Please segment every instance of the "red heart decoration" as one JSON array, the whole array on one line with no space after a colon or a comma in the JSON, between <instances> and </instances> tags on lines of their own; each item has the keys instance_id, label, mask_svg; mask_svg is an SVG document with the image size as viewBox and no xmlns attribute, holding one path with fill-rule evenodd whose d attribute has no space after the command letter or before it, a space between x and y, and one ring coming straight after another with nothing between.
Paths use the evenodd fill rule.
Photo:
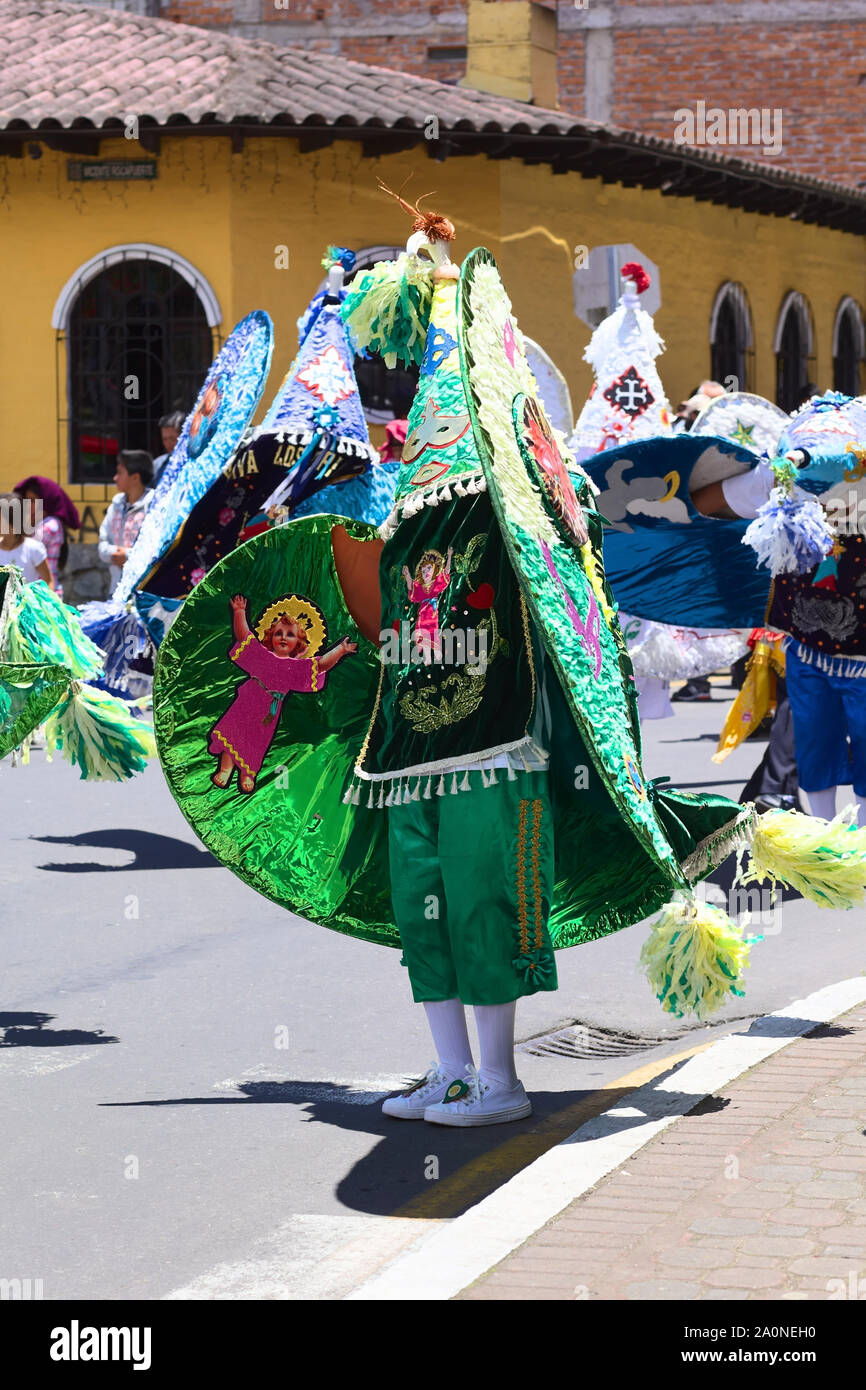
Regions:
<instances>
[{"instance_id":1,"label":"red heart decoration","mask_svg":"<svg viewBox=\"0 0 866 1390\"><path fill-rule=\"evenodd\" d=\"M392 630L396 633L400 632L400 620L395 620L392 624Z\"/></svg>"},{"instance_id":2,"label":"red heart decoration","mask_svg":"<svg viewBox=\"0 0 866 1390\"><path fill-rule=\"evenodd\" d=\"M481 610L488 609L492 606L495 596L495 592L493 586L488 583L482 583L476 591L467 595L466 601L470 607Z\"/></svg>"}]
</instances>

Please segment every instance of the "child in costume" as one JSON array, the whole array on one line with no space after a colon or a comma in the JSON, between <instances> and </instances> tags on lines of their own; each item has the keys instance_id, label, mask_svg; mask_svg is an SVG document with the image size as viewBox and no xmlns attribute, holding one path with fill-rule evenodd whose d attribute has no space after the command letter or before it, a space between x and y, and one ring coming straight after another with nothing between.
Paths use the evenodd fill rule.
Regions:
<instances>
[{"instance_id":1,"label":"child in costume","mask_svg":"<svg viewBox=\"0 0 866 1390\"><path fill-rule=\"evenodd\" d=\"M247 598L236 594L231 600L234 641L228 655L250 677L238 687L234 701L211 732L210 751L220 759L212 780L217 787L226 789L236 768L240 790L246 794L254 792L256 779L276 731L284 697L289 693L323 689L327 672L345 656L358 649L347 637L319 657L315 631L323 632L321 616L308 601L299 601L296 595L285 596L263 614L257 625L258 638L250 629L247 620Z\"/></svg>"},{"instance_id":2,"label":"child in costume","mask_svg":"<svg viewBox=\"0 0 866 1390\"><path fill-rule=\"evenodd\" d=\"M531 1104L515 1071L513 1046L516 1000L525 994L557 988L556 968L547 926L553 881L553 826L548 787L544 698L534 676L537 657L517 584L484 487L459 369L456 326L457 270L446 254L455 229L445 218L417 216L417 241L431 245L435 259L431 310L418 394L412 410L397 495L404 512L385 545L380 564L383 632L403 620L410 605L426 649L442 653L442 629L478 627L492 635L485 673L464 664L384 664L380 702L356 771L388 811L392 902L415 1002L423 1002L438 1058L418 1086L384 1103L384 1113L400 1118L425 1118L462 1126L513 1121L531 1113ZM481 1048L481 1068L474 1067L465 1019L466 1004L474 1006ZM432 506L421 491L431 483L451 485L442 504ZM463 782L463 794L448 794L446 784Z\"/></svg>"}]
</instances>

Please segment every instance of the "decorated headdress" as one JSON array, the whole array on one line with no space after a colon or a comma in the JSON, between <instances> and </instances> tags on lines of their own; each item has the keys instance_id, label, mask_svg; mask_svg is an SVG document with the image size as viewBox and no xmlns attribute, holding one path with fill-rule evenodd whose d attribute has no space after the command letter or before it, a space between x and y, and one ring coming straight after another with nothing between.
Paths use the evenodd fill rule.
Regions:
<instances>
[{"instance_id":1,"label":"decorated headdress","mask_svg":"<svg viewBox=\"0 0 866 1390\"><path fill-rule=\"evenodd\" d=\"M636 262L627 262L621 269L622 292L616 309L596 328L583 357L593 367L595 382L568 443L578 461L603 450L648 437L672 435L670 408L654 361L665 348L648 313L640 307L640 295L651 285L648 273Z\"/></svg>"},{"instance_id":2,"label":"decorated headdress","mask_svg":"<svg viewBox=\"0 0 866 1390\"><path fill-rule=\"evenodd\" d=\"M757 455L774 456L780 436L790 421L785 412L768 400L753 393L739 391L715 397L706 402L692 425L691 434L719 436L728 439L744 448L753 449Z\"/></svg>"},{"instance_id":3,"label":"decorated headdress","mask_svg":"<svg viewBox=\"0 0 866 1390\"><path fill-rule=\"evenodd\" d=\"M341 308L348 296L342 278L354 265L354 253L345 248L331 246L321 264L328 269L328 287L315 297L301 323L301 347L261 427L253 433L248 444L259 466L276 465L276 476L271 469L272 489L260 503L260 516L244 531L245 538L268 525L268 514L281 507L288 518L330 512L380 524L393 504L393 472L380 469L379 453L371 443L353 366L356 346L343 321Z\"/></svg>"},{"instance_id":4,"label":"decorated headdress","mask_svg":"<svg viewBox=\"0 0 866 1390\"><path fill-rule=\"evenodd\" d=\"M343 316L359 348L380 353L389 368L395 367L398 361L407 366L420 366L424 357L432 303L434 270L449 262L448 247L456 235L454 225L447 217L432 211L423 211L418 205L409 203L379 180L379 188L397 201L412 218L412 232L405 252L394 261L379 262L359 277L344 305Z\"/></svg>"},{"instance_id":5,"label":"decorated headdress","mask_svg":"<svg viewBox=\"0 0 866 1390\"><path fill-rule=\"evenodd\" d=\"M173 543L195 505L219 477L258 404L269 371L273 347L273 326L268 314L256 310L237 324L211 367L157 485L153 501L126 562L113 599L125 603Z\"/></svg>"},{"instance_id":6,"label":"decorated headdress","mask_svg":"<svg viewBox=\"0 0 866 1390\"><path fill-rule=\"evenodd\" d=\"M154 496L110 600L86 604L80 612L84 629L107 655L102 682L111 693L134 699L150 686L149 678L138 676L129 661L142 655L148 646L148 632L131 601L139 589L149 585L165 557L173 568L177 554L176 541L196 531L189 524L198 505L223 481L223 471L261 397L270 366L273 344L273 325L267 313L256 310L244 317L234 328L210 368L193 407L186 418L175 447L156 485ZM179 594L168 591L170 597L182 597L192 585L188 582Z\"/></svg>"},{"instance_id":7,"label":"decorated headdress","mask_svg":"<svg viewBox=\"0 0 866 1390\"><path fill-rule=\"evenodd\" d=\"M353 368L354 350L348 339L338 311L346 293L342 286L343 277L354 265L354 253L346 247L329 246L321 263L328 272L325 286L316 293L299 323L301 346L261 426L239 436L218 478L189 515L180 540L148 576L136 603L157 646L168 624L155 605L183 600L208 571L240 542L282 520L311 512L332 512L378 523L388 512L393 499L393 480L388 470L380 469L378 452L371 446Z\"/></svg>"},{"instance_id":8,"label":"decorated headdress","mask_svg":"<svg viewBox=\"0 0 866 1390\"><path fill-rule=\"evenodd\" d=\"M341 303L345 300L347 292L344 286L344 277L353 271L356 260L355 253L349 248L329 245L320 263L327 274L326 286L316 293L297 323L299 346L302 346L320 311L326 303Z\"/></svg>"},{"instance_id":9,"label":"decorated headdress","mask_svg":"<svg viewBox=\"0 0 866 1390\"><path fill-rule=\"evenodd\" d=\"M807 572L831 556L837 539L826 513L814 495L843 484L833 495L848 508L853 488L866 473L866 402L832 390L811 398L792 414L780 437L771 466L776 476L776 486L748 529L744 538L773 576Z\"/></svg>"},{"instance_id":10,"label":"decorated headdress","mask_svg":"<svg viewBox=\"0 0 866 1390\"><path fill-rule=\"evenodd\" d=\"M782 455L796 449L812 454L828 457L838 456L846 452L849 445L862 446L866 441L866 398L848 396L835 391L828 391L809 399L791 415L778 443L778 453Z\"/></svg>"},{"instance_id":11,"label":"decorated headdress","mask_svg":"<svg viewBox=\"0 0 866 1390\"><path fill-rule=\"evenodd\" d=\"M353 368L353 352L341 319L340 306L345 297L342 282L344 271L343 261L331 258L331 251L336 256L338 248L331 248L323 261L328 263L328 287L313 299L304 318L313 317L313 321L302 334L300 349L255 435L256 439L279 430L293 442L309 442L316 433L328 433L338 451L371 462L376 455L369 443L369 436Z\"/></svg>"}]
</instances>

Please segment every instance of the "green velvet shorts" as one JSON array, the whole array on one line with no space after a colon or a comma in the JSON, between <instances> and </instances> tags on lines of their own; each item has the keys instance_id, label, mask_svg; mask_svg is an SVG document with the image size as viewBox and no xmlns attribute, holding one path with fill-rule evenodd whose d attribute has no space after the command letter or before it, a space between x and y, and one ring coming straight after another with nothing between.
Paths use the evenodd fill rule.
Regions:
<instances>
[{"instance_id":1,"label":"green velvet shorts","mask_svg":"<svg viewBox=\"0 0 866 1390\"><path fill-rule=\"evenodd\" d=\"M497 783L483 788L479 774L472 773L472 790L406 802L388 809L390 872L394 913L416 1003L457 998L470 1005L501 1004L538 991L558 988L555 961L547 925L554 877L553 826L546 772L521 773L511 782L505 769L496 771Z\"/></svg>"}]
</instances>

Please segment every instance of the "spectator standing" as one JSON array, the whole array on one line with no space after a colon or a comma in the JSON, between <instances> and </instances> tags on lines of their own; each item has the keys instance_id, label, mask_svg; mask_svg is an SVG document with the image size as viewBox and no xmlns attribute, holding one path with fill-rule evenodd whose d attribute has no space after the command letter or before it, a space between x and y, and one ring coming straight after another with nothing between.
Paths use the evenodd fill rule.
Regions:
<instances>
[{"instance_id":1,"label":"spectator standing","mask_svg":"<svg viewBox=\"0 0 866 1390\"><path fill-rule=\"evenodd\" d=\"M154 459L152 484L155 487L178 441L185 417L182 412L178 411L160 417L159 426L163 452Z\"/></svg>"},{"instance_id":2,"label":"spectator standing","mask_svg":"<svg viewBox=\"0 0 866 1390\"><path fill-rule=\"evenodd\" d=\"M110 503L99 532L99 556L110 568L110 586L109 593L113 593L120 578L121 570L136 539L154 495L151 485L153 473L153 460L147 452L138 450L125 450L118 454L114 482L119 490Z\"/></svg>"}]
</instances>

